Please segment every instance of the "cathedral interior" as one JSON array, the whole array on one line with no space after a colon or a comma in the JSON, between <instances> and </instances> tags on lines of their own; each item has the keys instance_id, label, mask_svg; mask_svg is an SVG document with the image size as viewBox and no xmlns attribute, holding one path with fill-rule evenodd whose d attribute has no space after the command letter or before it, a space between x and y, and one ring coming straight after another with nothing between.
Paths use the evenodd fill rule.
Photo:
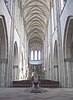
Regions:
<instances>
[{"instance_id":1,"label":"cathedral interior","mask_svg":"<svg viewBox=\"0 0 73 100\"><path fill-rule=\"evenodd\" d=\"M73 100L73 0L0 0L0 100L50 100Z\"/></svg>"},{"instance_id":2,"label":"cathedral interior","mask_svg":"<svg viewBox=\"0 0 73 100\"><path fill-rule=\"evenodd\" d=\"M50 81L52 82L51 85L53 82L57 82L59 83L59 87L65 88L69 88L73 87L73 32L72 34L73 30L73 1L71 0L0 0L0 87L13 87L13 82L16 82L17 84L22 81L31 81L33 76L34 78L35 72L38 77L38 81L39 80L44 84Z\"/></svg>"}]
</instances>

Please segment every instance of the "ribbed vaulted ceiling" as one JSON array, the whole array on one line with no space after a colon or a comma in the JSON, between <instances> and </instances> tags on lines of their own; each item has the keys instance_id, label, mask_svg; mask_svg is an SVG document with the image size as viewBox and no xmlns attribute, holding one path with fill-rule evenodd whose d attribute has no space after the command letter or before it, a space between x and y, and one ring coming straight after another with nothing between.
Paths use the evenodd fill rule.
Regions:
<instances>
[{"instance_id":1,"label":"ribbed vaulted ceiling","mask_svg":"<svg viewBox=\"0 0 73 100\"><path fill-rule=\"evenodd\" d=\"M26 24L26 26L27 36L31 38L34 37L41 37L41 39L45 36L47 27L48 20L49 18L48 19L49 11L49 0L23 0L23 13Z\"/></svg>"}]
</instances>

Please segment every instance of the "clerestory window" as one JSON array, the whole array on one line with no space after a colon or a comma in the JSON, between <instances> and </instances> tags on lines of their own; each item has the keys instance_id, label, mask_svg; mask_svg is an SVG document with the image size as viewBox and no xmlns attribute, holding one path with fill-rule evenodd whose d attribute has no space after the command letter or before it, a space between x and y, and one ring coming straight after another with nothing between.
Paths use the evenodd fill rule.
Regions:
<instances>
[{"instance_id":1,"label":"clerestory window","mask_svg":"<svg viewBox=\"0 0 73 100\"><path fill-rule=\"evenodd\" d=\"M33 49L31 52L31 60L33 60Z\"/></svg>"},{"instance_id":2,"label":"clerestory window","mask_svg":"<svg viewBox=\"0 0 73 100\"><path fill-rule=\"evenodd\" d=\"M42 52L38 51L38 60L41 60L41 53Z\"/></svg>"},{"instance_id":3,"label":"clerestory window","mask_svg":"<svg viewBox=\"0 0 73 100\"><path fill-rule=\"evenodd\" d=\"M38 60L37 57L37 51L35 51L35 59L33 60Z\"/></svg>"},{"instance_id":4,"label":"clerestory window","mask_svg":"<svg viewBox=\"0 0 73 100\"><path fill-rule=\"evenodd\" d=\"M61 11L63 9L64 5L64 0L61 0Z\"/></svg>"},{"instance_id":5,"label":"clerestory window","mask_svg":"<svg viewBox=\"0 0 73 100\"><path fill-rule=\"evenodd\" d=\"M31 60L41 60L41 51L36 51L38 50L33 51L32 49L31 54Z\"/></svg>"},{"instance_id":6,"label":"clerestory window","mask_svg":"<svg viewBox=\"0 0 73 100\"><path fill-rule=\"evenodd\" d=\"M68 0L61 0L61 9L62 11L64 7L67 1Z\"/></svg>"}]
</instances>

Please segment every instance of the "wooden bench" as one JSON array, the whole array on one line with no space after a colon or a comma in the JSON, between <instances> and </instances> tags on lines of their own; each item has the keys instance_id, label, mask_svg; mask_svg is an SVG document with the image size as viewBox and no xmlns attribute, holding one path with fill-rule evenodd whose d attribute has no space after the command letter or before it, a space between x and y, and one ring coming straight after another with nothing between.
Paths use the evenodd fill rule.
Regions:
<instances>
[{"instance_id":1,"label":"wooden bench","mask_svg":"<svg viewBox=\"0 0 73 100\"><path fill-rule=\"evenodd\" d=\"M32 87L32 81L30 80L24 80L20 81L13 81L12 83L13 87L26 87L27 88L28 87Z\"/></svg>"},{"instance_id":2,"label":"wooden bench","mask_svg":"<svg viewBox=\"0 0 73 100\"><path fill-rule=\"evenodd\" d=\"M58 88L59 86L59 82L58 81L46 80L39 80L39 86L43 88ZM32 80L22 80L20 81L13 81L12 84L13 87L23 87L27 88L28 87L32 87Z\"/></svg>"},{"instance_id":3,"label":"wooden bench","mask_svg":"<svg viewBox=\"0 0 73 100\"><path fill-rule=\"evenodd\" d=\"M49 88L58 88L59 86L59 82L57 81L45 80L40 80L40 84L39 85L40 87Z\"/></svg>"}]
</instances>

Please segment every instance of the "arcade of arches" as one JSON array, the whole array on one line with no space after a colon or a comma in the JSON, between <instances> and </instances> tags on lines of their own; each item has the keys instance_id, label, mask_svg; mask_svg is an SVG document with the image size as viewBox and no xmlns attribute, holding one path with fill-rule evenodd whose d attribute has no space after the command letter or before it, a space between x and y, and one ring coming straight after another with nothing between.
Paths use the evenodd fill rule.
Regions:
<instances>
[{"instance_id":1,"label":"arcade of arches","mask_svg":"<svg viewBox=\"0 0 73 100\"><path fill-rule=\"evenodd\" d=\"M63 87L73 87L73 9L73 1L71 0L0 0L0 87L5 87L12 86L12 81L25 80L31 80L32 78L33 72L36 71L38 76L40 80L44 80L44 79L48 80L59 81L60 85Z\"/></svg>"}]
</instances>

